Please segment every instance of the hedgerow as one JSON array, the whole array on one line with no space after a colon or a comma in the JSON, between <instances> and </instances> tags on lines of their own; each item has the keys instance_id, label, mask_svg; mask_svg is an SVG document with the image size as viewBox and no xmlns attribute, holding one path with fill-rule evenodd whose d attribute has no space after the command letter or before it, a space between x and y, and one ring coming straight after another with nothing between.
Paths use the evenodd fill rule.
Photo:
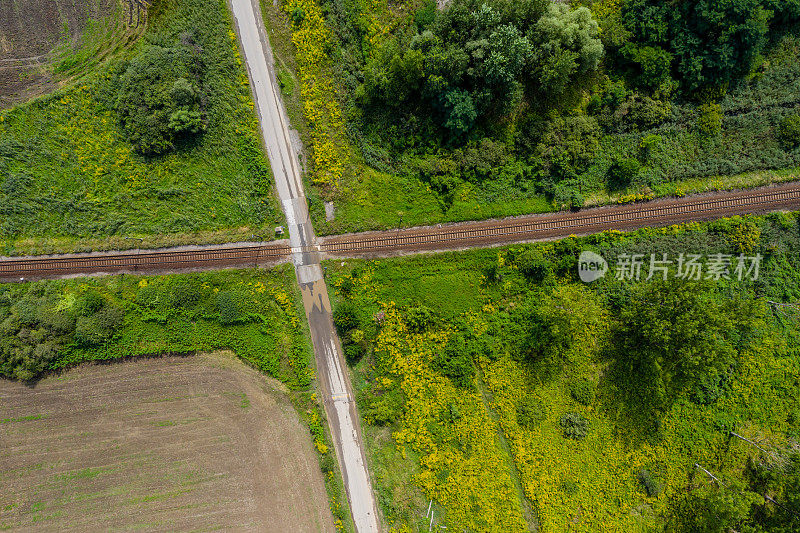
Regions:
<instances>
[{"instance_id":1,"label":"hedgerow","mask_svg":"<svg viewBox=\"0 0 800 533\"><path fill-rule=\"evenodd\" d=\"M153 278L125 276L96 280L40 282L20 285L3 285L0 289L0 317L3 339L0 343L0 371L4 377L25 380L37 379L44 372L60 370L85 361L115 359L158 354L230 349L258 369L298 389L307 388L311 381L308 357L294 298L285 276L274 275L263 278L254 272L229 274L195 274Z\"/></svg>"}]
</instances>

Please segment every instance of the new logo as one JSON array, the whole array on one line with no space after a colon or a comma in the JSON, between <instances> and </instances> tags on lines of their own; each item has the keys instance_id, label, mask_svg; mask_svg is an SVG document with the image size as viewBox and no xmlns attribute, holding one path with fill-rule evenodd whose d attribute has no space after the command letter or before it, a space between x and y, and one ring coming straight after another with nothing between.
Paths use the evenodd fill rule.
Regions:
<instances>
[{"instance_id":1,"label":"new logo","mask_svg":"<svg viewBox=\"0 0 800 533\"><path fill-rule=\"evenodd\" d=\"M579 255L578 266L579 276L582 281L586 283L590 283L604 277L608 270L608 264L604 258L598 254L591 251L584 251Z\"/></svg>"}]
</instances>

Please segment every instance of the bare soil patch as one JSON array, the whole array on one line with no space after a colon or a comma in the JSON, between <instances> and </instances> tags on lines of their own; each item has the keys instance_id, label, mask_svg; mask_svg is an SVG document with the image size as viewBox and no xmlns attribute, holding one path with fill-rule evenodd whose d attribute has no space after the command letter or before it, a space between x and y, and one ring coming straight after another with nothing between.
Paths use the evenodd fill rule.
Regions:
<instances>
[{"instance_id":1,"label":"bare soil patch","mask_svg":"<svg viewBox=\"0 0 800 533\"><path fill-rule=\"evenodd\" d=\"M0 529L14 529L103 531L124 529L171 530L335 531L324 483L308 430L303 426L280 384L245 366L229 353L188 357L169 357L106 365L86 365L31 386L0 380Z\"/></svg>"},{"instance_id":2,"label":"bare soil patch","mask_svg":"<svg viewBox=\"0 0 800 533\"><path fill-rule=\"evenodd\" d=\"M107 21L114 13L121 14L125 8L116 0L1 0L0 5L0 108L9 107L55 89L59 83L53 73L51 61L60 53L66 53L80 46L89 21Z\"/></svg>"}]
</instances>

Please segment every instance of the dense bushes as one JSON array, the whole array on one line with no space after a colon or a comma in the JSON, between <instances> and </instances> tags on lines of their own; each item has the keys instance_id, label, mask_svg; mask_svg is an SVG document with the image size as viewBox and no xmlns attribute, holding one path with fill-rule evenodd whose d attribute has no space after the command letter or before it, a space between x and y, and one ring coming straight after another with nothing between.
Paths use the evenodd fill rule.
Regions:
<instances>
[{"instance_id":1,"label":"dense bushes","mask_svg":"<svg viewBox=\"0 0 800 533\"><path fill-rule=\"evenodd\" d=\"M92 281L60 281L13 285L0 285L0 376L23 380L35 379L46 371L59 369L88 360L225 348L230 349L261 370L296 388L309 385L307 355L294 302L278 279L238 272L198 274L149 278L113 277ZM285 335L294 340L289 345L277 344L275 340Z\"/></svg>"},{"instance_id":2,"label":"dense bushes","mask_svg":"<svg viewBox=\"0 0 800 533\"><path fill-rule=\"evenodd\" d=\"M559 424L565 437L570 439L581 440L587 436L589 428L588 420L582 416L576 413L566 413L559 419Z\"/></svg>"},{"instance_id":3,"label":"dense bushes","mask_svg":"<svg viewBox=\"0 0 800 533\"><path fill-rule=\"evenodd\" d=\"M585 380L578 380L570 382L569 389L571 395L580 405L589 406L594 402L596 385L592 382L584 379Z\"/></svg>"},{"instance_id":4,"label":"dense bushes","mask_svg":"<svg viewBox=\"0 0 800 533\"><path fill-rule=\"evenodd\" d=\"M526 0L515 4L504 2L479 3L473 0L457 0L439 14L427 29L408 38L399 37L386 41L364 68L364 81L356 93L365 105L379 104L408 112L432 113L440 125L453 136L460 137L468 133L479 118L502 115L514 109L524 97L549 98L562 92L579 77L596 70L604 50L598 38L598 27L587 8L573 9L566 5L546 4L537 0Z\"/></svg>"},{"instance_id":5,"label":"dense bushes","mask_svg":"<svg viewBox=\"0 0 800 533\"><path fill-rule=\"evenodd\" d=\"M655 281L637 288L621 312L613 346L616 376L620 389L633 395L631 402L643 410L657 410L668 407L680 392L707 376L720 373L723 369L735 362L739 350L753 341L753 332L758 330L763 311L758 303L748 299L730 300L717 298L707 284L673 279Z\"/></svg>"},{"instance_id":6,"label":"dense bushes","mask_svg":"<svg viewBox=\"0 0 800 533\"><path fill-rule=\"evenodd\" d=\"M118 67L115 107L128 138L138 152L147 155L159 155L173 149L178 140L187 139L206 129L201 108L203 67L200 49L187 34L185 38L186 45L165 46L151 45L145 46L134 58Z\"/></svg>"},{"instance_id":7,"label":"dense bushes","mask_svg":"<svg viewBox=\"0 0 800 533\"><path fill-rule=\"evenodd\" d=\"M354 186L363 193L359 200L333 193L347 219L327 225L331 232L375 225L390 226L393 218L376 209L388 189L394 191L396 211L414 205L414 223L517 214L526 211L583 207L585 202L607 201L609 195L648 197L676 190L665 183L796 167L800 162L800 155L780 138L779 122L798 102L798 51L793 35L798 14L794 1L734 0L723 2L659 2L654 0L588 1L567 3L458 0L437 11L433 2L406 2L401 10L361 0L326 0L328 25L336 36L333 52L342 82L349 137L361 150L365 164L381 172L364 172ZM476 146L494 154L502 146L503 159L476 173L460 162L463 152ZM640 147L647 137L660 138L661 142ZM690 187L703 188L699 180ZM439 214L431 209L438 202Z\"/></svg>"},{"instance_id":8,"label":"dense bushes","mask_svg":"<svg viewBox=\"0 0 800 533\"><path fill-rule=\"evenodd\" d=\"M545 405L541 402L529 396L525 396L517 407L516 414L516 422L522 427L528 429L532 429L547 418L547 410Z\"/></svg>"},{"instance_id":9,"label":"dense bushes","mask_svg":"<svg viewBox=\"0 0 800 533\"><path fill-rule=\"evenodd\" d=\"M670 59L675 76L686 90L692 91L709 86L723 86L747 74L766 46L771 28L770 23L776 18L782 23L792 20L800 20L797 1L777 2L769 0L729 0L722 2L712 0L672 3L655 0L628 0L622 3L621 17L636 43L643 47L631 53L629 48L624 55L645 70L653 70L653 62L658 66L655 70L659 77L664 77L665 61Z\"/></svg>"},{"instance_id":10,"label":"dense bushes","mask_svg":"<svg viewBox=\"0 0 800 533\"><path fill-rule=\"evenodd\" d=\"M792 114L782 119L778 125L777 136L784 148L788 150L794 149L800 146L800 114Z\"/></svg>"},{"instance_id":11,"label":"dense bushes","mask_svg":"<svg viewBox=\"0 0 800 533\"><path fill-rule=\"evenodd\" d=\"M473 360L478 354L474 341L471 341L460 334L456 334L451 337L444 349L438 353L431 363L432 368L437 371L450 378L456 386L463 388L471 386L475 371Z\"/></svg>"},{"instance_id":12,"label":"dense bushes","mask_svg":"<svg viewBox=\"0 0 800 533\"><path fill-rule=\"evenodd\" d=\"M32 380L46 370L71 346L93 347L106 343L121 327L125 312L109 299L90 289L79 295L65 298L52 286L38 285L25 292L8 286L0 286L0 375L18 380Z\"/></svg>"}]
</instances>

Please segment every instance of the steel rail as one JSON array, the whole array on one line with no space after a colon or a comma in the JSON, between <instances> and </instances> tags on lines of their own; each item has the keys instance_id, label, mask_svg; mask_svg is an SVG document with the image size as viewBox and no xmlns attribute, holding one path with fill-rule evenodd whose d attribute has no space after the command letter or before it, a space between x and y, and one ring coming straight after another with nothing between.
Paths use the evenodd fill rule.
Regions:
<instances>
[{"instance_id":1,"label":"steel rail","mask_svg":"<svg viewBox=\"0 0 800 533\"><path fill-rule=\"evenodd\" d=\"M472 223L443 228L429 228L388 232L368 238L356 235L331 237L324 240L320 245L320 251L333 255L366 253L383 249L417 247L427 245L497 239L501 243L509 237L526 239L553 234L567 236L569 230L578 230L582 233L606 229L625 228L642 225L643 220L669 223L704 219L727 215L752 213L763 208L774 209L790 207L800 207L800 186L794 186L788 189L761 192L757 194L743 194L728 198L699 200L659 205L629 206L599 209L599 213L550 216L542 215L533 220L515 219L501 221Z\"/></svg>"},{"instance_id":2,"label":"steel rail","mask_svg":"<svg viewBox=\"0 0 800 533\"><path fill-rule=\"evenodd\" d=\"M571 213L542 214L508 219L472 222L441 227L430 227L328 237L320 240L318 246L310 246L305 249L293 249L284 244L189 250L173 250L39 257L0 259L0 279L10 280L43 278L77 274L131 272L150 273L197 269L218 269L277 262L289 259L293 253L318 251L329 257L367 256L415 250L426 251L501 244L592 233L613 229L628 230L646 226L664 225L791 208L800 208L800 182L756 190L722 193L712 196L598 208Z\"/></svg>"}]
</instances>

